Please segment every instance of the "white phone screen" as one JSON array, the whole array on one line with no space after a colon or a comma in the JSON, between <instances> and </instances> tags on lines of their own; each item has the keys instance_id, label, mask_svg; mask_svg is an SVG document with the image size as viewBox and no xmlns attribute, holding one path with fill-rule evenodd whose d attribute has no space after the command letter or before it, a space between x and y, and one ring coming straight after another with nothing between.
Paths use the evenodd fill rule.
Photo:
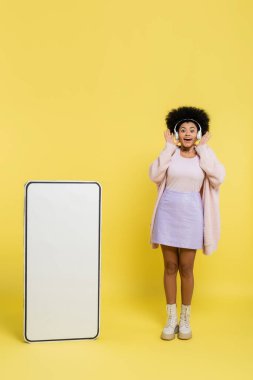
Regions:
<instances>
[{"instance_id":1,"label":"white phone screen","mask_svg":"<svg viewBox=\"0 0 253 380\"><path fill-rule=\"evenodd\" d=\"M25 184L24 225L24 339L28 342L58 340L91 339L97 338L99 330L100 280L100 251L101 221L101 186L96 182L48 181L31 181Z\"/></svg>"}]
</instances>

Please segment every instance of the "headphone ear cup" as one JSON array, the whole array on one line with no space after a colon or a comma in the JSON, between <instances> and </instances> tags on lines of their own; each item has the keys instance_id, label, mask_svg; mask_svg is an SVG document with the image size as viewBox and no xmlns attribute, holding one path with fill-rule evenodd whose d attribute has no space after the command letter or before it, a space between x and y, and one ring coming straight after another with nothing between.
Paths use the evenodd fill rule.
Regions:
<instances>
[{"instance_id":1,"label":"headphone ear cup","mask_svg":"<svg viewBox=\"0 0 253 380\"><path fill-rule=\"evenodd\" d=\"M202 136L202 135L201 131L198 131L197 135L197 139L200 140Z\"/></svg>"},{"instance_id":2,"label":"headphone ear cup","mask_svg":"<svg viewBox=\"0 0 253 380\"><path fill-rule=\"evenodd\" d=\"M177 141L179 138L178 132L175 132L175 137Z\"/></svg>"}]
</instances>

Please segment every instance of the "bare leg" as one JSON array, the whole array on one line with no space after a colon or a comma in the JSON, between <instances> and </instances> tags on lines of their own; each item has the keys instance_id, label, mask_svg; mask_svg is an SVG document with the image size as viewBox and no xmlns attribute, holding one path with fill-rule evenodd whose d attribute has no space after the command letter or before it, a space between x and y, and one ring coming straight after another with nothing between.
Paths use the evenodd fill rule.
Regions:
<instances>
[{"instance_id":1,"label":"bare leg","mask_svg":"<svg viewBox=\"0 0 253 380\"><path fill-rule=\"evenodd\" d=\"M178 268L179 259L178 254L178 248L164 245L161 244L162 254L163 252L164 266L164 286L167 304L172 304L176 303L176 297L177 285L176 280Z\"/></svg>"},{"instance_id":2,"label":"bare leg","mask_svg":"<svg viewBox=\"0 0 253 380\"><path fill-rule=\"evenodd\" d=\"M196 251L197 250L193 249L180 248L179 263L179 270L181 278L181 290L182 304L189 305L191 304L192 297L194 286L194 279L193 270L194 262Z\"/></svg>"}]
</instances>

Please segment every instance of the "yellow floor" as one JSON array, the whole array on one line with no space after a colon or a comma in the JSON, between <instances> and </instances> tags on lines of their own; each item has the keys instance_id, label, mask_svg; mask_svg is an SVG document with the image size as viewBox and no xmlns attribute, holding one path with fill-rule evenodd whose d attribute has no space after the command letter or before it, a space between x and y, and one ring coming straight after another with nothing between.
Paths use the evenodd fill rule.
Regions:
<instances>
[{"instance_id":1,"label":"yellow floor","mask_svg":"<svg viewBox=\"0 0 253 380\"><path fill-rule=\"evenodd\" d=\"M177 338L171 341L165 341L160 339L161 330L166 321L165 303L163 299L151 298L103 298L101 302L101 321L100 336L95 340L68 341L39 343L27 343L23 342L22 319L22 310L16 306L20 300L1 310L1 357L0 376L1 380L10 379L108 379L156 379L171 379L173 375L175 379L253 379L253 329L252 325L253 309L252 299L242 296L234 299L212 298L208 296L208 300L199 302L193 300L191 310L191 324L193 336L190 340L181 340ZM180 311L178 304L178 316Z\"/></svg>"}]
</instances>

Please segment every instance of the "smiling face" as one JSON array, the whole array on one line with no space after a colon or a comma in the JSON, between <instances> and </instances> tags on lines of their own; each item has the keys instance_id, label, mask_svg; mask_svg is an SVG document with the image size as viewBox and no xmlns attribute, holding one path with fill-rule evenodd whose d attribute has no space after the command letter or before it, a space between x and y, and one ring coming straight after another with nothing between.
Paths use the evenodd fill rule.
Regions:
<instances>
[{"instance_id":1,"label":"smiling face","mask_svg":"<svg viewBox=\"0 0 253 380\"><path fill-rule=\"evenodd\" d=\"M186 121L181 124L178 131L179 135L179 141L181 144L181 146L189 149L193 146L197 140L197 134L198 130L195 124L191 121Z\"/></svg>"}]
</instances>

